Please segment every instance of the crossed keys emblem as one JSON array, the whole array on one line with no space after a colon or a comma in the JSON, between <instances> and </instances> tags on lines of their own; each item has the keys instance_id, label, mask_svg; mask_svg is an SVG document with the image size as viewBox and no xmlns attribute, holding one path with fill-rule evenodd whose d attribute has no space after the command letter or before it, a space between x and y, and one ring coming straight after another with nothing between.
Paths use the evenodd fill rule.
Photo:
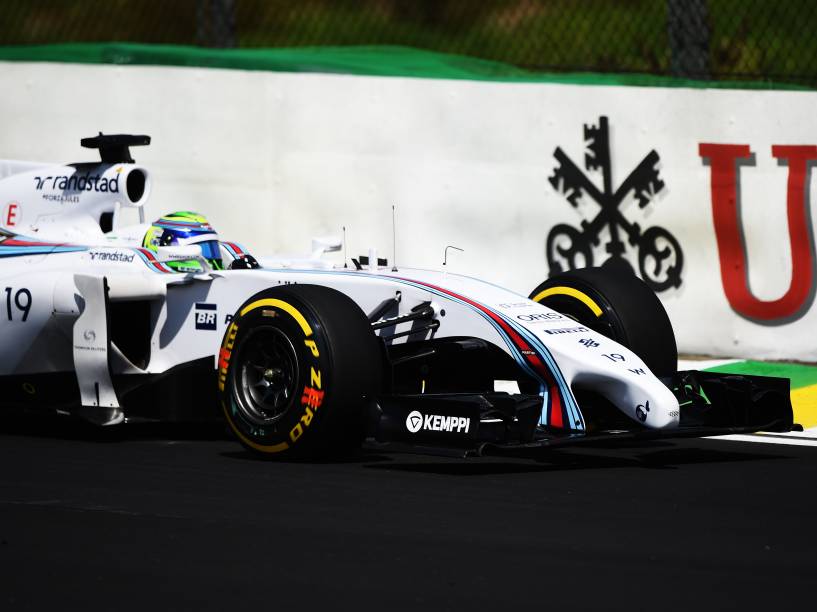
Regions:
<instances>
[{"instance_id":1,"label":"crossed keys emblem","mask_svg":"<svg viewBox=\"0 0 817 612\"><path fill-rule=\"evenodd\" d=\"M546 243L546 255L551 276L567 270L593 265L593 249L601 244L603 229L608 229L606 249L609 256L603 265L618 264L633 268L624 257L626 247L622 239L622 233L631 246L637 250L638 267L641 277L656 292L680 286L684 255L676 238L665 229L654 225L642 231L640 226L624 217L620 208L630 194L638 203L639 208L644 209L664 187L657 166L660 159L656 150L650 151L617 189L613 189L608 120L607 116L600 116L598 126L584 124L584 138L586 143L585 166L587 172L601 171L603 186L601 190L558 146L553 154L558 164L548 181L574 208L579 208L579 199L586 195L600 208L593 220L581 220L581 230L567 224L557 224L549 232Z\"/></svg>"}]
</instances>

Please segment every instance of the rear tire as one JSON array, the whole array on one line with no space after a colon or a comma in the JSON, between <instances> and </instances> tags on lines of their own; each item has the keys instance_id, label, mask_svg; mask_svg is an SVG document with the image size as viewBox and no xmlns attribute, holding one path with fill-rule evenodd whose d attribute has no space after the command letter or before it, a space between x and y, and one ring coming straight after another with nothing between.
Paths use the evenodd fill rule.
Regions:
<instances>
[{"instance_id":1,"label":"rear tire","mask_svg":"<svg viewBox=\"0 0 817 612\"><path fill-rule=\"evenodd\" d=\"M671 323L663 305L649 286L627 269L609 266L598 268L588 268L570 271L555 276L537 286L529 296L533 300L574 319L583 325L620 343L638 355L656 376L662 377L674 375L677 370L677 346Z\"/></svg>"},{"instance_id":2,"label":"rear tire","mask_svg":"<svg viewBox=\"0 0 817 612\"><path fill-rule=\"evenodd\" d=\"M330 456L359 446L365 431L366 400L376 396L380 388L382 363L379 343L365 315L353 300L336 290L320 286L299 284L267 289L251 297L239 308L223 339L219 359L219 394L226 421L243 445L254 452L269 456L302 457Z\"/></svg>"}]
</instances>

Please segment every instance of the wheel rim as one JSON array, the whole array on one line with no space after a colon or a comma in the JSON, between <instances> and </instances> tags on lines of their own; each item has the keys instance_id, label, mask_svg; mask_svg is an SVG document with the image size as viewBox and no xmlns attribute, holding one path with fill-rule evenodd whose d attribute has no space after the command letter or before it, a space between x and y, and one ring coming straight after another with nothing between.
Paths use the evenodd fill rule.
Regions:
<instances>
[{"instance_id":1,"label":"wheel rim","mask_svg":"<svg viewBox=\"0 0 817 612\"><path fill-rule=\"evenodd\" d=\"M237 360L239 365L237 375L233 378L234 396L237 400L238 407L247 419L258 425L269 425L281 419L292 405L299 374L297 354L291 341L282 331L272 327L262 327L251 331L242 344Z\"/></svg>"}]
</instances>

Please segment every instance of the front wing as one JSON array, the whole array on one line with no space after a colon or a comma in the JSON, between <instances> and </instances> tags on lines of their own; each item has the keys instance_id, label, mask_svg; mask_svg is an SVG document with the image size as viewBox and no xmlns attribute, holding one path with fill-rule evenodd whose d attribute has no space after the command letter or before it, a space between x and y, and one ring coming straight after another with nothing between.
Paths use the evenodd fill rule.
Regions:
<instances>
[{"instance_id":1,"label":"front wing","mask_svg":"<svg viewBox=\"0 0 817 612\"><path fill-rule=\"evenodd\" d=\"M606 400L591 393L580 394L582 411L589 416L587 430L581 432L540 425L542 398L537 395L512 395L504 393L395 395L382 397L370 407L369 418L370 448L460 456L500 455L507 456L535 456L550 448L593 443L620 444L663 438L699 437L761 431L788 432L794 426L788 379L756 376L719 374L696 371L684 371L662 381L676 394L680 407L679 427L667 429L650 429L624 416Z\"/></svg>"}]
</instances>

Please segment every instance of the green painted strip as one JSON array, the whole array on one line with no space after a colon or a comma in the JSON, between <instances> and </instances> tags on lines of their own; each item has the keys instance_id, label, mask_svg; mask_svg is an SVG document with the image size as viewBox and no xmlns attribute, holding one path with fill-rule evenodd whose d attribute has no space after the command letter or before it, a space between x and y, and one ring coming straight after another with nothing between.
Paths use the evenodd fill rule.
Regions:
<instances>
[{"instance_id":1,"label":"green painted strip","mask_svg":"<svg viewBox=\"0 0 817 612\"><path fill-rule=\"evenodd\" d=\"M201 67L265 71L335 73L340 74L529 83L543 83L614 86L679 87L707 89L795 90L811 91L811 88L790 84L750 81L701 81L643 74L555 73L532 72L507 64L471 57L446 54L399 46L375 46L213 49L200 47L109 42L105 43L77 43L0 47L0 61L48 62Z\"/></svg>"},{"instance_id":2,"label":"green painted strip","mask_svg":"<svg viewBox=\"0 0 817 612\"><path fill-rule=\"evenodd\" d=\"M808 365L789 363L752 361L744 361L705 369L706 371L722 373L785 377L791 379L791 389L796 389L817 384L817 367Z\"/></svg>"}]
</instances>

